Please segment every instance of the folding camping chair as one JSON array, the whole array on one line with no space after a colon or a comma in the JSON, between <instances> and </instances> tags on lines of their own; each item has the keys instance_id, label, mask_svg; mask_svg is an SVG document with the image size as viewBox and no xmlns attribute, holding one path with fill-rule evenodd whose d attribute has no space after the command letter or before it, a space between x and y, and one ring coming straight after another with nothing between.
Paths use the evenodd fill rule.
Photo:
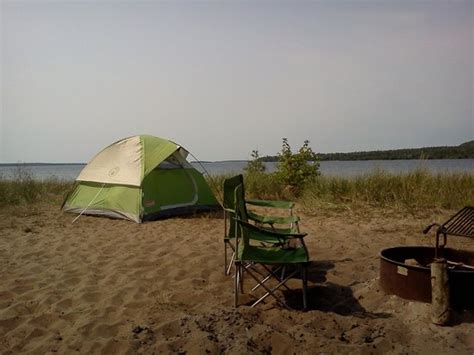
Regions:
<instances>
[{"instance_id":1,"label":"folding camping chair","mask_svg":"<svg viewBox=\"0 0 474 355\"><path fill-rule=\"evenodd\" d=\"M307 283L307 267L309 260L308 252L303 239L307 233L291 232L279 232L268 229L263 229L258 226L248 223L242 184L235 189L235 262L234 296L235 308L239 305L239 292L243 293L243 279L244 273L249 274L257 283L250 293L261 286L266 292L253 303L252 308L270 296L274 297L280 305L289 308L274 292L283 286L287 288L286 283L300 271L303 284L303 309L307 309L307 299L306 295ZM276 279L277 283L274 287L267 286L267 280ZM285 275L286 268L294 267L292 271ZM257 268L259 264L263 268L263 272ZM279 268L284 272L278 275ZM268 274L264 274L265 270Z\"/></svg>"},{"instance_id":2,"label":"folding camping chair","mask_svg":"<svg viewBox=\"0 0 474 355\"><path fill-rule=\"evenodd\" d=\"M235 255L235 246L232 244L235 239L235 189L238 185L242 185L243 190L243 176L241 174L225 180L223 186L224 196L223 200L224 214L224 270L226 275L228 275L232 266ZM247 216L249 220L262 225L267 225L273 230L286 232L299 230L298 222L299 218L293 215L293 211L294 203L287 201L265 200L251 199L244 202L250 205L288 210L289 216L264 216L247 210ZM231 259L228 263L227 249L228 245L232 251ZM284 229L275 227L275 224L279 225L283 224L287 224L288 228Z\"/></svg>"}]
</instances>

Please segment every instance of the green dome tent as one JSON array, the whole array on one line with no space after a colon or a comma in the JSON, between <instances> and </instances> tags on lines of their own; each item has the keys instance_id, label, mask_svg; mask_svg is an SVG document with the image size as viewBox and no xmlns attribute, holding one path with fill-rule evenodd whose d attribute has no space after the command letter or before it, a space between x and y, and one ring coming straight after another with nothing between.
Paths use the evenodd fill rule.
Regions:
<instances>
[{"instance_id":1,"label":"green dome tent","mask_svg":"<svg viewBox=\"0 0 474 355\"><path fill-rule=\"evenodd\" d=\"M84 168L76 179L77 183L74 189L66 198L63 204L63 210L74 213L94 215L104 215L110 217L129 219L138 223L146 220L203 210L211 210L219 208L218 203L201 173L194 169L186 159L188 152L176 143L168 140L148 135L142 135L126 138L116 142L99 152Z\"/></svg>"}]
</instances>

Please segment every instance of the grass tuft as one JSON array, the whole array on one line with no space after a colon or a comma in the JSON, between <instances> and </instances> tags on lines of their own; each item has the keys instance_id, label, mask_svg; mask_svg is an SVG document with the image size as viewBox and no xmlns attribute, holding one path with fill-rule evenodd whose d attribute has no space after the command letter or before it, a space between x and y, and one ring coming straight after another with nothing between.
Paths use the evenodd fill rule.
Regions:
<instances>
[{"instance_id":1,"label":"grass tuft","mask_svg":"<svg viewBox=\"0 0 474 355\"><path fill-rule=\"evenodd\" d=\"M63 197L69 191L73 184L73 181L63 180L55 178L44 180L38 180L34 179L30 171L22 167L18 167L12 179L7 179L0 176L0 206L12 206L43 201L47 202L51 200L57 201L59 197Z\"/></svg>"}]
</instances>

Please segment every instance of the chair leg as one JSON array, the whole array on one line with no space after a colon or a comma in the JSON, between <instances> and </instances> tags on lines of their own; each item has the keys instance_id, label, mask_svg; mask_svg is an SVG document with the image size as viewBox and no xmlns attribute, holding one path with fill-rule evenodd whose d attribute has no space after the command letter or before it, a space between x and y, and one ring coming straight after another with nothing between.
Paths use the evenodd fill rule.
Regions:
<instances>
[{"instance_id":1,"label":"chair leg","mask_svg":"<svg viewBox=\"0 0 474 355\"><path fill-rule=\"evenodd\" d=\"M273 270L265 265L262 265L267 272L268 272L278 281L280 281L284 279L285 271L286 270L285 266L281 266L282 271L281 276L281 277L277 275L278 270L279 272L280 267L279 267L275 270ZM288 290L290 290L288 286L285 284L281 285L283 286Z\"/></svg>"},{"instance_id":2,"label":"chair leg","mask_svg":"<svg viewBox=\"0 0 474 355\"><path fill-rule=\"evenodd\" d=\"M226 276L231 274L230 273L231 269L234 262L235 256L235 252L233 252L231 258L231 259L228 265L227 266L227 270L226 268L225 274Z\"/></svg>"},{"instance_id":3,"label":"chair leg","mask_svg":"<svg viewBox=\"0 0 474 355\"><path fill-rule=\"evenodd\" d=\"M268 281L272 276L277 278L277 280L280 281L280 279L278 279L275 274L274 275L271 271L265 276L262 272L258 271L259 270L255 268L254 271L258 273L263 277L264 277L261 281L261 283L264 283ZM260 283L258 283L249 291L252 292L261 287Z\"/></svg>"},{"instance_id":4,"label":"chair leg","mask_svg":"<svg viewBox=\"0 0 474 355\"><path fill-rule=\"evenodd\" d=\"M240 262L239 265L239 287L240 291L242 294L244 293L243 280L244 267L243 266Z\"/></svg>"},{"instance_id":5,"label":"chair leg","mask_svg":"<svg viewBox=\"0 0 474 355\"><path fill-rule=\"evenodd\" d=\"M231 242L229 240L225 240L224 243L224 271L226 276L229 275L235 258L235 249ZM227 249L229 246L232 251L231 261L228 261L228 254Z\"/></svg>"},{"instance_id":6,"label":"chair leg","mask_svg":"<svg viewBox=\"0 0 474 355\"><path fill-rule=\"evenodd\" d=\"M224 241L224 271L225 275L228 275L227 264L228 266L227 261L227 241Z\"/></svg>"},{"instance_id":7,"label":"chair leg","mask_svg":"<svg viewBox=\"0 0 474 355\"><path fill-rule=\"evenodd\" d=\"M297 273L297 269L290 274L283 280L280 281L277 285L272 288L267 287L264 283L261 283L259 279L249 270L247 270L248 274L264 288L267 292L255 302L253 303L251 307L255 307L257 304L261 302L270 295L274 297L277 302L284 307L288 309L290 309L290 307L279 299L274 292L275 291L281 286L283 285Z\"/></svg>"},{"instance_id":8,"label":"chair leg","mask_svg":"<svg viewBox=\"0 0 474 355\"><path fill-rule=\"evenodd\" d=\"M307 263L305 263L301 265L302 271L303 293L303 310L306 311L307 309Z\"/></svg>"},{"instance_id":9,"label":"chair leg","mask_svg":"<svg viewBox=\"0 0 474 355\"><path fill-rule=\"evenodd\" d=\"M252 270L260 274L263 278L263 279L252 288L249 293L251 293L258 289L258 288L262 286L261 283L265 283L273 277L274 278L279 282L284 279L284 268L283 266L279 266L278 268L273 270L265 265L261 266L266 270L268 274L266 275L260 271L256 268L252 268ZM277 272L278 273L280 269L283 269L282 276L282 277L278 276ZM290 290L290 288L285 284L280 285L284 287L288 290ZM248 265L244 270L247 269L253 265L249 264Z\"/></svg>"},{"instance_id":10,"label":"chair leg","mask_svg":"<svg viewBox=\"0 0 474 355\"><path fill-rule=\"evenodd\" d=\"M286 268L284 265L282 268L281 275L280 279L284 279L285 275Z\"/></svg>"},{"instance_id":11,"label":"chair leg","mask_svg":"<svg viewBox=\"0 0 474 355\"><path fill-rule=\"evenodd\" d=\"M239 277L240 271L240 262L235 262L235 267L234 288L234 305L237 309L238 305L238 301L239 285L240 280L239 282L240 275Z\"/></svg>"}]
</instances>

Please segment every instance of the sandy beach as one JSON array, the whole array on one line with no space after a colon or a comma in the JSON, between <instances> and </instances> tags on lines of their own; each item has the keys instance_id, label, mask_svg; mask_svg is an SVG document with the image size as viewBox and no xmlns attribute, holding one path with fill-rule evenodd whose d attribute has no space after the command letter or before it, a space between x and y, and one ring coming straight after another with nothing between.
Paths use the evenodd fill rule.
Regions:
<instances>
[{"instance_id":1,"label":"sandy beach","mask_svg":"<svg viewBox=\"0 0 474 355\"><path fill-rule=\"evenodd\" d=\"M74 215L61 213L58 206L50 204L35 204L29 207L6 208L0 211L0 354L91 353L117 354L200 353L248 353L303 354L326 353L460 354L474 352L474 312L455 313L454 327L438 327L429 323L429 304L411 302L383 293L378 284L379 259L377 254L382 248L398 245L432 245L435 238L423 236L421 230L428 223L445 219L454 211L439 211L416 216L378 210L327 212L314 216L302 215L301 229L309 234L306 239L312 261L309 272L309 312L284 310L271 300L252 309L244 304L237 309L233 308L233 279L223 274L223 221L218 214L168 219L139 225L128 221L84 216L72 225ZM298 309L302 282L292 279L291 290L281 295ZM473 241L453 238L449 241L450 246L474 247Z\"/></svg>"}]
</instances>

